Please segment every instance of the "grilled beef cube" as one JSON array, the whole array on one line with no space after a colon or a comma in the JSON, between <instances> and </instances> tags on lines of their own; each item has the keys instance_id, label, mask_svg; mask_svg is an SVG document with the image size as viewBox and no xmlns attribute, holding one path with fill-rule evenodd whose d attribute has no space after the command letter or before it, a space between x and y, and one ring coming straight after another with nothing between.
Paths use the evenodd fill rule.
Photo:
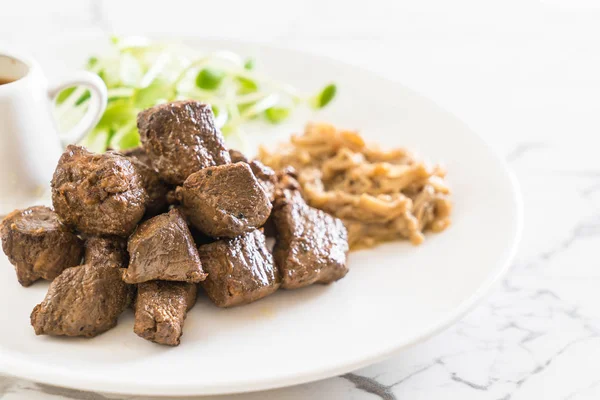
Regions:
<instances>
[{"instance_id":1,"label":"grilled beef cube","mask_svg":"<svg viewBox=\"0 0 600 400\"><path fill-rule=\"evenodd\" d=\"M87 238L85 245L85 252L84 263L92 265L103 265L112 266L118 268L127 268L129 257L127 250L127 240L124 238L116 236L101 237L95 236Z\"/></svg>"},{"instance_id":2,"label":"grilled beef cube","mask_svg":"<svg viewBox=\"0 0 600 400\"><path fill-rule=\"evenodd\" d=\"M275 190L277 183L277 178L276 174L270 167L266 166L257 160L252 160L249 164L255 176L265 191L270 201L273 202L275 197Z\"/></svg>"},{"instance_id":3,"label":"grilled beef cube","mask_svg":"<svg viewBox=\"0 0 600 400\"><path fill-rule=\"evenodd\" d=\"M163 180L171 184L181 185L188 176L202 168L229 163L230 158L225 146L223 136L214 123L214 117L210 106L193 100L187 100L158 105L139 113L137 123L142 143L153 165Z\"/></svg>"},{"instance_id":4,"label":"grilled beef cube","mask_svg":"<svg viewBox=\"0 0 600 400\"><path fill-rule=\"evenodd\" d=\"M182 282L151 281L139 284L135 305L135 316L134 331L139 337L161 344L175 346L179 344L187 311L191 309L195 303L196 299L197 288L195 284Z\"/></svg>"},{"instance_id":5,"label":"grilled beef cube","mask_svg":"<svg viewBox=\"0 0 600 400\"><path fill-rule=\"evenodd\" d=\"M341 220L313 207L308 206L302 197L297 184L292 177L286 176L280 183L276 195L272 216L277 235L273 255L282 278L282 287L288 289L300 288L315 283L329 283L344 277L348 271L346 260L348 249L347 231Z\"/></svg>"},{"instance_id":6,"label":"grilled beef cube","mask_svg":"<svg viewBox=\"0 0 600 400\"><path fill-rule=\"evenodd\" d=\"M132 296L132 287L121 280L121 270L110 266L84 265L79 267L67 268L51 283L44 300L34 308L31 314L31 323L37 335L45 334L55 335L93 337L110 329L116 325L118 317L130 303Z\"/></svg>"},{"instance_id":7,"label":"grilled beef cube","mask_svg":"<svg viewBox=\"0 0 600 400\"><path fill-rule=\"evenodd\" d=\"M161 180L158 174L153 168L149 158L142 147L133 148L122 153L132 162L142 179L142 184L148 195L148 201L146 205L146 216L153 216L166 211L168 207L167 198L167 192L171 189L165 182Z\"/></svg>"},{"instance_id":8,"label":"grilled beef cube","mask_svg":"<svg viewBox=\"0 0 600 400\"><path fill-rule=\"evenodd\" d=\"M241 162L249 164L255 176L267 194L271 203L274 199L275 189L277 182L277 177L275 172L270 167L266 166L257 160L249 161L247 157L242 153L236 150L230 149L229 152L232 163Z\"/></svg>"},{"instance_id":9,"label":"grilled beef cube","mask_svg":"<svg viewBox=\"0 0 600 400\"><path fill-rule=\"evenodd\" d=\"M147 193L143 186L143 180L131 162L125 157L117 153L93 154L81 146L69 145L59 161L52 180L52 199L54 207L62 222L84 233L91 235L109 235L128 236L134 229L144 214L147 201Z\"/></svg>"},{"instance_id":10,"label":"grilled beef cube","mask_svg":"<svg viewBox=\"0 0 600 400\"><path fill-rule=\"evenodd\" d=\"M250 303L269 295L279 288L281 279L273 262L272 256L266 247L264 234L260 230L256 230L234 238L221 240L208 244L199 247L199 253L204 267L208 274L207 279L201 284L210 299L219 307L230 307Z\"/></svg>"},{"instance_id":11,"label":"grilled beef cube","mask_svg":"<svg viewBox=\"0 0 600 400\"><path fill-rule=\"evenodd\" d=\"M178 195L182 203L182 208L192 225L207 235L214 237L233 237L253 230L263 225L270 213L272 207L267 196L248 165L244 163L236 163L227 165L205 168L189 176L182 187L178 188Z\"/></svg>"},{"instance_id":12,"label":"grilled beef cube","mask_svg":"<svg viewBox=\"0 0 600 400\"><path fill-rule=\"evenodd\" d=\"M178 209L173 209L167 213L156 216L142 223L128 241L128 251L130 255L129 267L123 277L124 281L128 283L140 283L152 280L179 281L196 283L205 279L206 275L202 267L195 244L185 220Z\"/></svg>"},{"instance_id":13,"label":"grilled beef cube","mask_svg":"<svg viewBox=\"0 0 600 400\"><path fill-rule=\"evenodd\" d=\"M76 235L72 233L60 222L58 217L49 207L35 206L22 210L15 210L2 220L0 233L4 252L8 257L10 262L14 265L19 283L24 286L28 286L38 279L54 280L65 268L79 265L83 252L83 243Z\"/></svg>"}]
</instances>

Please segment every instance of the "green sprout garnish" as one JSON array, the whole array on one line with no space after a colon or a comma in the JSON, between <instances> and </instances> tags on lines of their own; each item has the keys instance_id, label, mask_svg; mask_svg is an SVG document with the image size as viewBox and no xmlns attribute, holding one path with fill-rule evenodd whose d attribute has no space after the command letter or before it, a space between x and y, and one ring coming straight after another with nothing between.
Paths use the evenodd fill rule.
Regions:
<instances>
[{"instance_id":1,"label":"green sprout garnish","mask_svg":"<svg viewBox=\"0 0 600 400\"><path fill-rule=\"evenodd\" d=\"M137 146L140 142L136 124L137 114L142 110L162 103L186 99L193 99L210 104L215 115L215 123L226 137L233 134L242 139L242 129L245 123L261 119L273 124L278 124L290 117L295 108L306 104L317 110L329 105L336 93L336 86L332 83L313 96L303 96L292 86L272 79L255 70L255 60L227 51L204 53L179 44L153 42L143 37L111 37L112 48L110 53L87 59L86 68L99 75L108 87L108 106L100 121L94 129L82 142L91 149L100 152L110 147L119 150ZM91 93L81 86L64 89L57 97L55 103L55 112L62 130L68 129L76 124L86 112Z\"/></svg>"},{"instance_id":2,"label":"green sprout garnish","mask_svg":"<svg viewBox=\"0 0 600 400\"><path fill-rule=\"evenodd\" d=\"M320 109L328 105L332 101L336 94L337 88L335 84L329 84L314 98L312 103L314 108Z\"/></svg>"},{"instance_id":3,"label":"green sprout garnish","mask_svg":"<svg viewBox=\"0 0 600 400\"><path fill-rule=\"evenodd\" d=\"M217 89L225 77L226 75L224 71L213 68L207 68L209 67L201 69L196 78L196 86L201 89L212 90Z\"/></svg>"},{"instance_id":4,"label":"green sprout garnish","mask_svg":"<svg viewBox=\"0 0 600 400\"><path fill-rule=\"evenodd\" d=\"M244 64L244 68L247 70L253 70L255 65L253 59L247 59L245 63Z\"/></svg>"},{"instance_id":5,"label":"green sprout garnish","mask_svg":"<svg viewBox=\"0 0 600 400\"><path fill-rule=\"evenodd\" d=\"M291 111L289 108L279 107L269 107L265 112L265 116L268 121L274 124L280 123L289 117Z\"/></svg>"}]
</instances>

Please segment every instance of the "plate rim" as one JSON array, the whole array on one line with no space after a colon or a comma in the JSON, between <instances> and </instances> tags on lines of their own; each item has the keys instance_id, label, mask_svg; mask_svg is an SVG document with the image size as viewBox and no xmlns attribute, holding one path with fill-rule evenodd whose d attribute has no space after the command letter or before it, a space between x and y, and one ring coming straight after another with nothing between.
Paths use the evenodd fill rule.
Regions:
<instances>
[{"instance_id":1,"label":"plate rim","mask_svg":"<svg viewBox=\"0 0 600 400\"><path fill-rule=\"evenodd\" d=\"M287 48L269 43L239 39L234 39L211 36L200 38L189 35L161 34L142 35L150 38L160 40L177 40L185 42L219 42L237 45L257 46L271 51L282 52L291 52L310 57L323 59L331 63L338 63L362 73L369 74L401 86L407 92L459 123L477 139L495 161L510 184L511 196L515 218L512 225L511 243L504 248L503 259L497 261L496 272L488 277L472 294L450 313L423 330L421 334L415 336L401 344L356 361L333 367L275 379L271 378L250 382L241 381L234 384L217 384L212 386L188 384L144 384L143 388L136 384L120 382L112 382L110 388L104 387L105 381L78 376L76 381L62 373L63 369L44 368L39 364L21 360L0 349L0 373L17 378L26 379L35 382L72 389L112 394L160 396L171 396L231 394L276 389L338 376L385 360L405 349L425 341L448 328L463 317L484 299L484 298L509 269L518 249L522 236L524 221L524 206L520 187L514 173L508 164L488 142L465 122L430 98L403 84L399 79L386 76L366 67L360 66L325 55L299 49ZM53 37L51 42L57 45L91 38L99 39L107 34L90 33L75 37L70 34L60 34Z\"/></svg>"}]
</instances>

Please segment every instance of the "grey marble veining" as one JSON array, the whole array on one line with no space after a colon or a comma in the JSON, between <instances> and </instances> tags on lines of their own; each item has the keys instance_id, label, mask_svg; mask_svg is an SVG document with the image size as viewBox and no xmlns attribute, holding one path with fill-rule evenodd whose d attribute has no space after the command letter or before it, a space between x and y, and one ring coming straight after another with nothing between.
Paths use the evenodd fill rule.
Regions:
<instances>
[{"instance_id":1,"label":"grey marble veining","mask_svg":"<svg viewBox=\"0 0 600 400\"><path fill-rule=\"evenodd\" d=\"M492 5L465 1L436 3L434 12L414 3L374 1L370 10L348 4L343 18L337 18L343 2L308 1L291 5L293 12L280 14L275 18L262 15L258 10L268 6L277 11L277 1L259 0L255 14L247 7L245 19L237 18L221 36L242 37L324 53L368 67L403 82L433 98L466 121L504 155L521 185L525 208L525 229L520 249L508 275L475 310L446 331L379 364L334 378L284 389L221 397L225 399L459 399L463 400L598 399L600 395L600 273L597 250L600 245L600 181L598 97L600 90L600 60L595 56L600 40L600 11L592 6L569 9L566 1L531 2L509 1ZM24 1L0 13L0 39L40 47L39 34L96 31L123 33L173 32L180 34L208 35L219 28L215 22L194 25L174 9L193 6L177 0L169 10L152 1L145 2L145 12L134 19L135 6L112 0L80 2L61 0L49 4ZM89 393L44 385L0 376L0 399L94 400L147 398ZM216 13L234 5L228 0L212 6ZM24 31L25 21L36 21L39 31Z\"/></svg>"}]
</instances>

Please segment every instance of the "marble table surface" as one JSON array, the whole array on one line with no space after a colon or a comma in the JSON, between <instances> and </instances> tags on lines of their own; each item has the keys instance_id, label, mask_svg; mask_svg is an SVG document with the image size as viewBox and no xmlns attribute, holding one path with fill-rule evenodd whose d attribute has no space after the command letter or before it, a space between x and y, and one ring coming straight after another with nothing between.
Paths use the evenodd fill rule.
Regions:
<instances>
[{"instance_id":1,"label":"marble table surface","mask_svg":"<svg viewBox=\"0 0 600 400\"><path fill-rule=\"evenodd\" d=\"M158 33L234 38L271 43L323 54L368 68L410 86L459 116L503 154L516 174L523 193L525 208L525 227L523 241L509 273L477 308L444 332L381 363L338 377L285 389L223 397L234 399L483 399L487 400L560 399L600 399L600 267L597 254L600 243L600 160L596 146L600 145L600 5L592 0L424 1L420 2L376 0L366 2L318 0L279 2L274 0L197 2L179 0L134 2L106 0L54 0L50 2L23 0L3 3L0 8L0 41L24 45L37 52L57 46L56 35L99 32L123 34ZM143 399L83 392L33 383L5 376L0 378L0 398L65 400Z\"/></svg>"}]
</instances>

